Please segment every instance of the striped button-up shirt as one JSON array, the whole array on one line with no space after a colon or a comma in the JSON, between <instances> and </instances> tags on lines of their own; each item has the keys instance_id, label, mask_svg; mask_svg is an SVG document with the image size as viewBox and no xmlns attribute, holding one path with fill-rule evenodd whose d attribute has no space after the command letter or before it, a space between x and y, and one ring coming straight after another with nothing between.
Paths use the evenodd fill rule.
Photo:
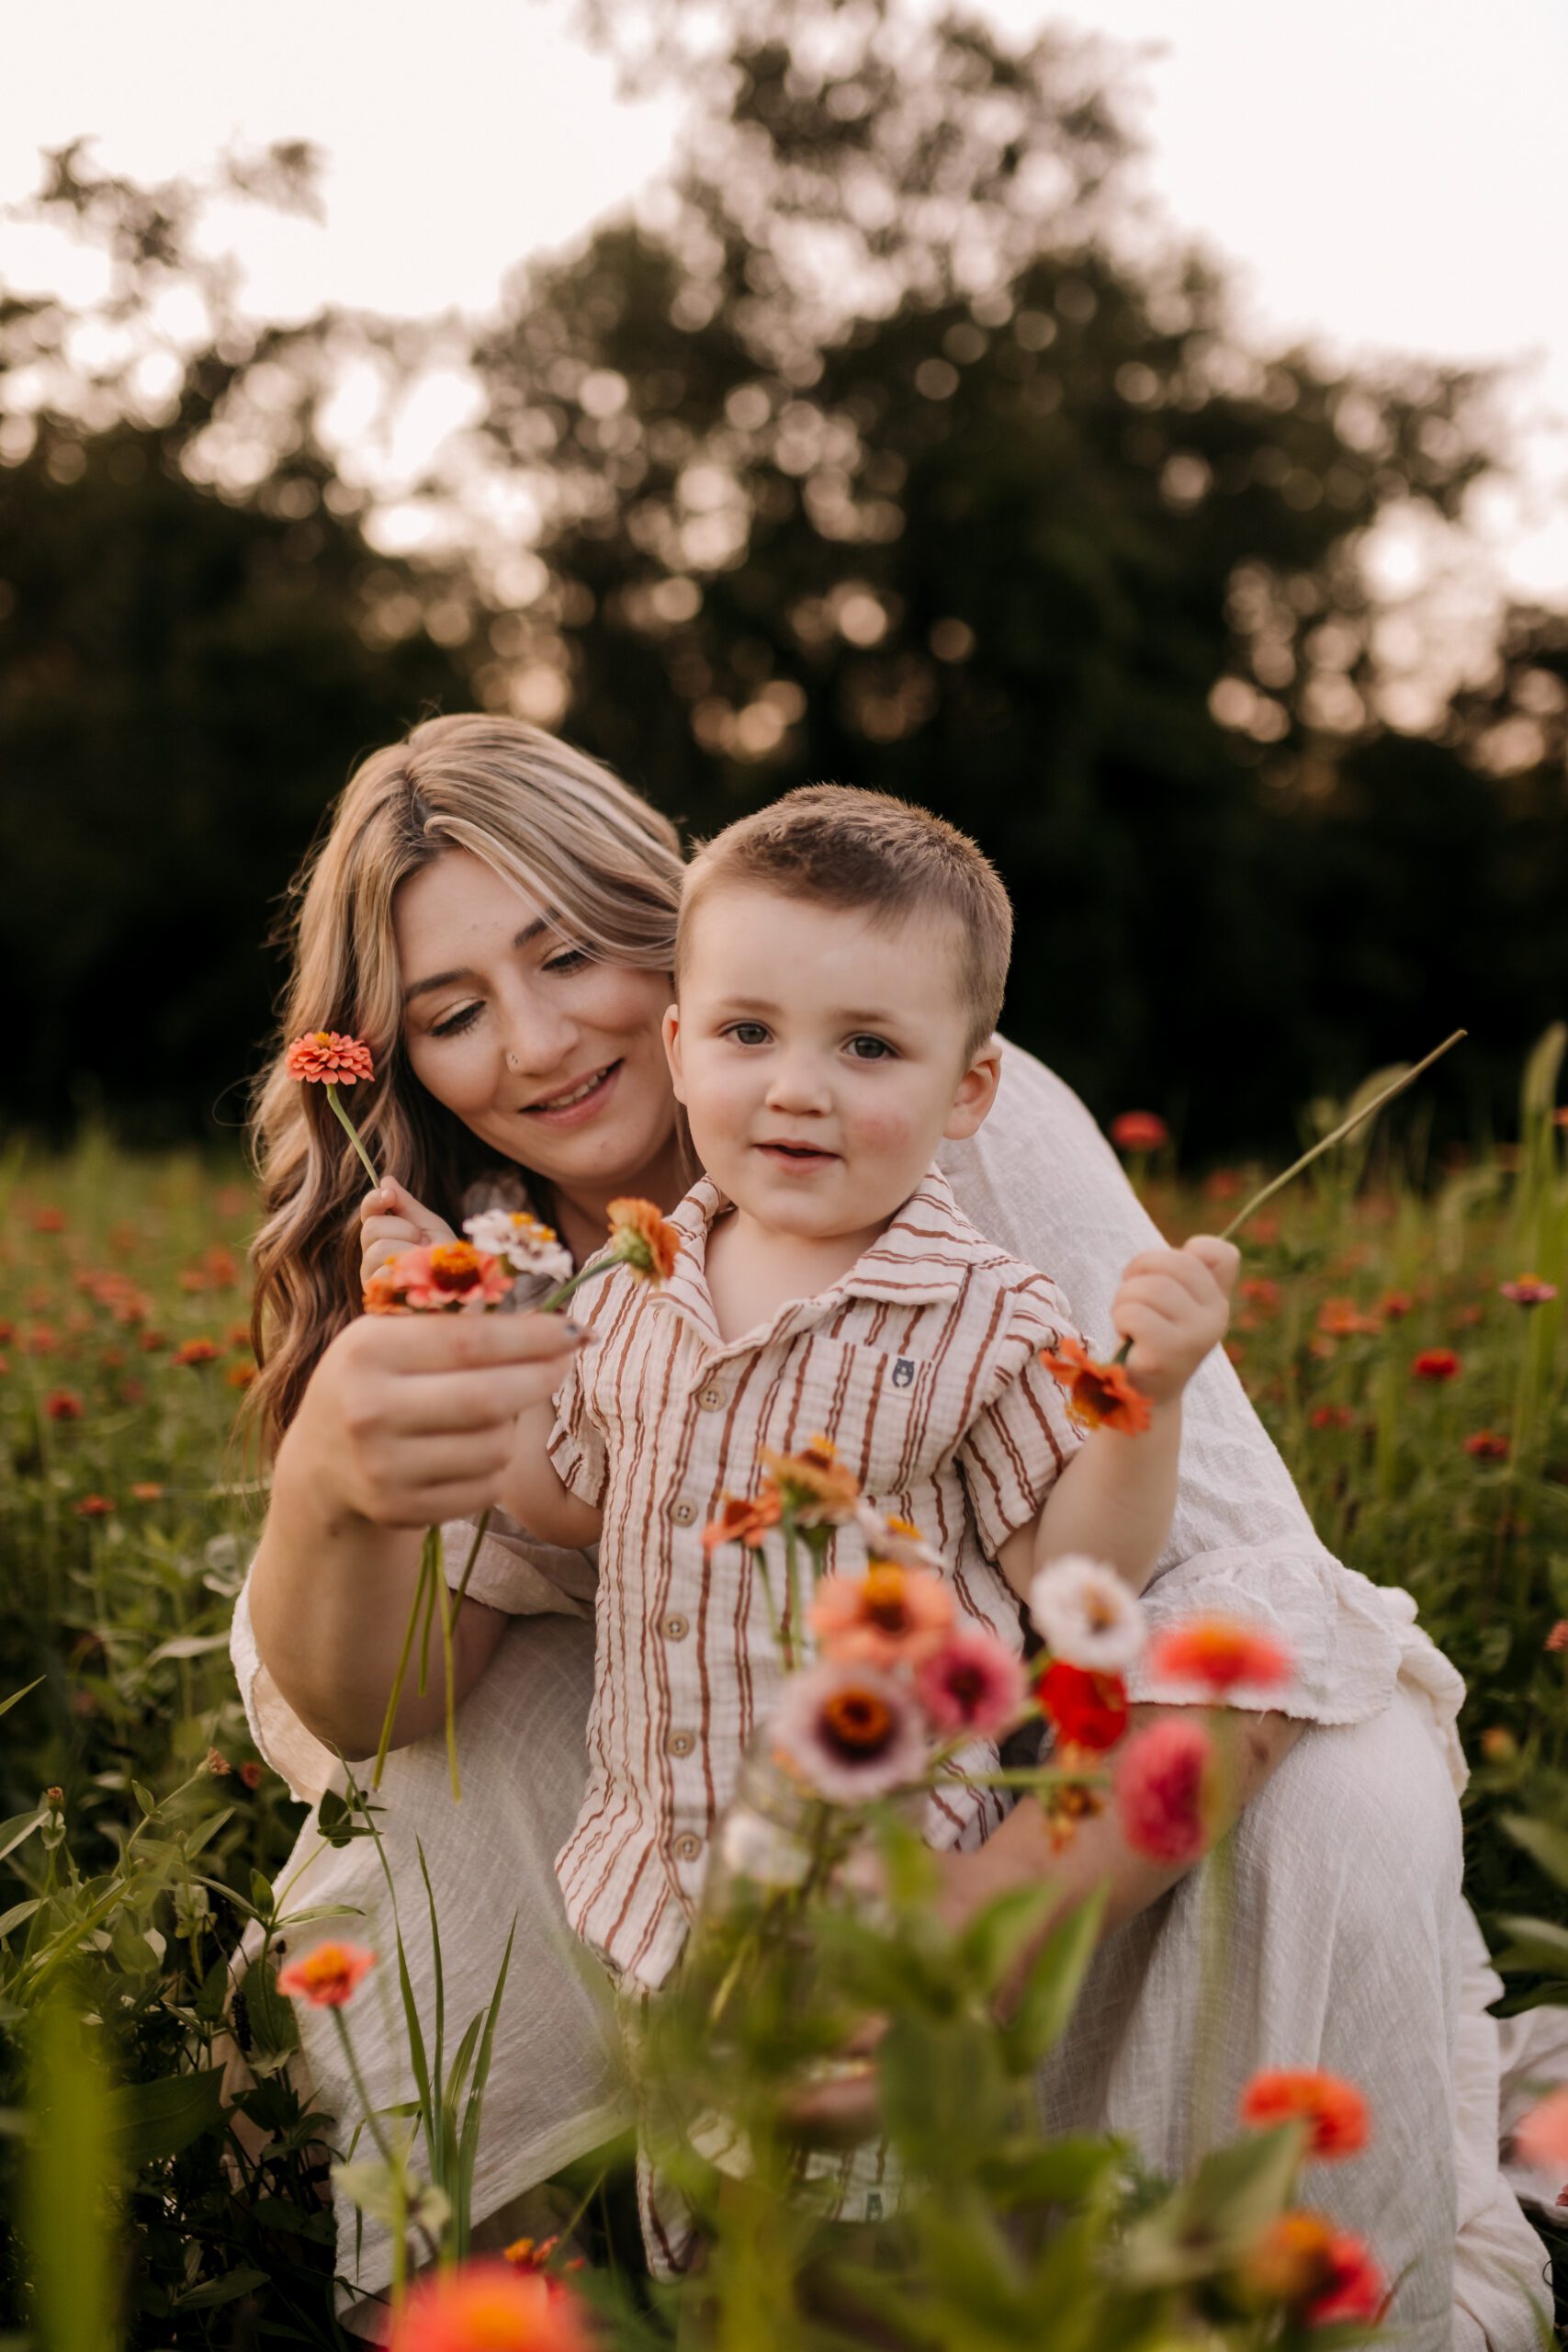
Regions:
<instances>
[{"instance_id":1,"label":"striped button-up shirt","mask_svg":"<svg viewBox=\"0 0 1568 2352\"><path fill-rule=\"evenodd\" d=\"M1066 1305L1053 1282L989 1244L959 1213L945 1178L933 1169L872 1248L822 1295L782 1305L768 1324L729 1342L719 1337L704 1274L708 1227L728 1204L710 1181L700 1181L673 1214L682 1246L671 1278L655 1289L617 1270L582 1295L592 1333L559 1396L550 1455L569 1489L602 1512L594 1702L589 1729L590 1779L575 1831L557 1860L568 1915L575 1929L627 1985L657 1987L678 1958L699 1896L712 1829L733 1792L745 1744L777 1696L783 1672L754 1557L735 1545L705 1555L701 1538L725 1491L750 1492L761 1448L788 1451L825 1433L880 1510L913 1521L942 1555L960 1616L1021 1649L1021 1608L994 1562L1005 1537L1033 1519L1077 1439L1038 1353L1071 1327ZM1001 1792L956 1785L932 1799L926 1834L935 1846L978 1846L1003 1815ZM849 1526L835 1532L827 1565L852 1573L864 1566L864 1540ZM995 1747L974 1742L954 1766L994 1770Z\"/></svg>"}]
</instances>

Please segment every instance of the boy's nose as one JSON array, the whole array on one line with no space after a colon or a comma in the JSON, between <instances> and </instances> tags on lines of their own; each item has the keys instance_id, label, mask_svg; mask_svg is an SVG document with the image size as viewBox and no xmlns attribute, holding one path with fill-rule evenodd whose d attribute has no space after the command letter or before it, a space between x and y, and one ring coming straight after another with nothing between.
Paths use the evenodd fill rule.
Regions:
<instances>
[{"instance_id":1,"label":"boy's nose","mask_svg":"<svg viewBox=\"0 0 1568 2352\"><path fill-rule=\"evenodd\" d=\"M780 1057L771 1075L767 1098L770 1107L796 1114L825 1113L830 1106L830 1097L825 1076L814 1057L798 1055Z\"/></svg>"}]
</instances>

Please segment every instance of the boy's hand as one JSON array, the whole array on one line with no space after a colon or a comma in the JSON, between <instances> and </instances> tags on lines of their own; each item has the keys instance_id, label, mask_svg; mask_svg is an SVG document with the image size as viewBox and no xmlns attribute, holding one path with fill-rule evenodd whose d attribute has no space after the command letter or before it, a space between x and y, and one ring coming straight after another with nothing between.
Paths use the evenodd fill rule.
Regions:
<instances>
[{"instance_id":1,"label":"boy's hand","mask_svg":"<svg viewBox=\"0 0 1568 2352\"><path fill-rule=\"evenodd\" d=\"M1211 1236L1196 1236L1179 1249L1161 1247L1143 1251L1128 1264L1111 1307L1111 1322L1119 1334L1132 1342L1125 1367L1135 1386L1156 1405L1177 1399L1205 1355L1223 1339L1228 1326L1229 1300L1241 1260L1235 1245Z\"/></svg>"},{"instance_id":2,"label":"boy's hand","mask_svg":"<svg viewBox=\"0 0 1568 2352\"><path fill-rule=\"evenodd\" d=\"M429 1244L450 1243L457 1238L444 1220L427 1209L393 1178L388 1178L362 1199L358 1212L361 1228L361 1279L364 1283L381 1266L406 1250Z\"/></svg>"}]
</instances>

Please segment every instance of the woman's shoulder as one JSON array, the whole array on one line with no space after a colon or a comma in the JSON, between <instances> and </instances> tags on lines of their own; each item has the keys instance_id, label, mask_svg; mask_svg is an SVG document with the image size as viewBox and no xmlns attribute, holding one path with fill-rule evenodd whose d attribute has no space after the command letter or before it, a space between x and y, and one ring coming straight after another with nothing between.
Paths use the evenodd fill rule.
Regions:
<instances>
[{"instance_id":1,"label":"woman's shoulder","mask_svg":"<svg viewBox=\"0 0 1568 2352\"><path fill-rule=\"evenodd\" d=\"M1121 1165L1086 1105L1069 1085L1032 1054L1003 1038L1000 1081L989 1115L972 1138L941 1145L937 1161L966 1215L984 1230L994 1233L998 1209L1036 1216L1043 1202L1061 1204L1063 1216L1081 1214L1087 1200L1121 1208L1129 1190ZM996 1232L995 1238L1016 1247L1008 1235Z\"/></svg>"}]
</instances>

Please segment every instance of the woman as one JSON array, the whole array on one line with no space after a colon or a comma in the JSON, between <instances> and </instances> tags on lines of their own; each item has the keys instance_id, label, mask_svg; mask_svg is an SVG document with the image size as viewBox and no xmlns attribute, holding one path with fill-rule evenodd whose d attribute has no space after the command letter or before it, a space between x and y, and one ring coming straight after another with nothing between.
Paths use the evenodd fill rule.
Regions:
<instances>
[{"instance_id":1,"label":"woman","mask_svg":"<svg viewBox=\"0 0 1568 2352\"><path fill-rule=\"evenodd\" d=\"M432 721L366 763L350 785L303 889L285 1037L326 1024L366 1037L380 1075L357 1113L384 1185L355 1213L358 1174L320 1099L273 1069L256 1125L269 1214L257 1245L258 1408L277 1448L271 1510L235 1625L235 1659L259 1743L304 1797L374 1747L415 1585L422 1527L444 1523L448 1577L460 1578L475 1517L492 1503L516 1410L558 1383L571 1336L555 1317L357 1318L358 1274L414 1238L440 1238L480 1200L525 1195L581 1259L601 1238L607 1199L633 1191L671 1206L692 1173L659 1044L682 862L673 830L592 761L519 722L477 716ZM1258 2064L1325 2065L1363 2084L1377 2123L1371 2149L1313 2185L1314 2199L1369 2237L1400 2287L1393 2317L1415 2345L1527 2350L1541 2250L1497 2170L1497 2051L1483 1949L1460 1895L1458 1678L1415 1627L1407 1597L1380 1591L1325 1555L1228 1363L1213 1359L1190 1390L1181 1507L1147 1605L1157 1622L1245 1599L1269 1614L1298 1661L1290 1716L1247 1716L1230 1981L1206 1989L1223 2018L1222 2115ZM382 1795L395 1877L414 1884L416 1838L435 1882L450 2010L460 2027L487 1996L514 1911L518 1939L491 2081L474 2208L512 2227L513 2201L627 2120L602 1996L569 1948L550 1862L576 1814L592 1665L592 1561L542 1549L504 1525L484 1544L457 1630L465 1801L453 1808L438 1744L440 1693L405 1696ZM1138 1858L1107 1816L1086 1826L1055 1871L1070 1885L1111 1882L1109 1926L1070 2032L1042 2083L1053 2124L1125 2130L1161 2169L1187 2159L1203 1871L1182 1878ZM980 1134L942 1160L965 1213L1007 1249L1058 1275L1088 1329L1106 1331L1115 1272L1153 1232L1083 1106L1037 1062L1009 1047L998 1105ZM295 1895L378 1909L378 1874L363 1843L321 1857ZM356 2007L357 2038L375 2098L400 2096L401 2066L389 2005L383 2028ZM354 2109L330 2042L308 2048L326 2103ZM361 2287L385 2279L384 2246L367 2237ZM417 1973L430 1958L406 1900L402 1926Z\"/></svg>"}]
</instances>

